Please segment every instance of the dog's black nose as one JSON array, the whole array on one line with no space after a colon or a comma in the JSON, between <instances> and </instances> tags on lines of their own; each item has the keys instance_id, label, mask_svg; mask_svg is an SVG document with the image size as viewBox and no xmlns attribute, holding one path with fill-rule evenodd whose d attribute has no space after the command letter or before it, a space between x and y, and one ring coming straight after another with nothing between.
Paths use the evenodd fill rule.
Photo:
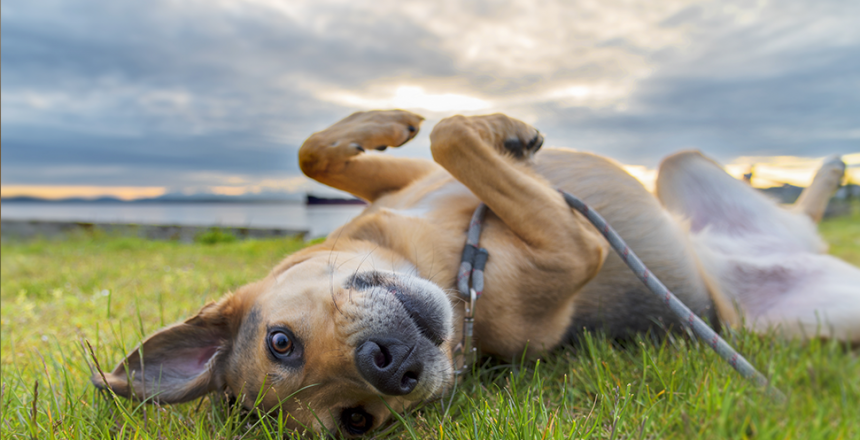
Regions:
<instances>
[{"instance_id":1,"label":"dog's black nose","mask_svg":"<svg viewBox=\"0 0 860 440\"><path fill-rule=\"evenodd\" d=\"M381 392L387 395L406 395L413 391L417 385L424 366L417 355L413 352L416 346L407 344L400 340L391 338L374 338L363 343L356 350L356 363L359 371L364 378Z\"/></svg>"}]
</instances>

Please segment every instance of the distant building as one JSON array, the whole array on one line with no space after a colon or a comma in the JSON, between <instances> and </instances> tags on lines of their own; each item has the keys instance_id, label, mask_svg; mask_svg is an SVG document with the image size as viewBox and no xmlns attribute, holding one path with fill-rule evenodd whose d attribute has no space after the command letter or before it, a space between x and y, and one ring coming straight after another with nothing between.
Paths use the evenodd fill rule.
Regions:
<instances>
[{"instance_id":1,"label":"distant building","mask_svg":"<svg viewBox=\"0 0 860 440\"><path fill-rule=\"evenodd\" d=\"M790 204L795 202L805 188L788 184L784 184L778 187L764 188L759 190L778 202L784 204Z\"/></svg>"},{"instance_id":2,"label":"distant building","mask_svg":"<svg viewBox=\"0 0 860 440\"><path fill-rule=\"evenodd\" d=\"M839 188L831 199L825 212L825 217L830 217L850 214L852 209L857 210L857 204L853 201L860 201L860 185L848 184ZM785 184L779 187L775 187L760 189L765 194L779 203L786 204L794 203L800 195L804 188L788 184Z\"/></svg>"}]
</instances>

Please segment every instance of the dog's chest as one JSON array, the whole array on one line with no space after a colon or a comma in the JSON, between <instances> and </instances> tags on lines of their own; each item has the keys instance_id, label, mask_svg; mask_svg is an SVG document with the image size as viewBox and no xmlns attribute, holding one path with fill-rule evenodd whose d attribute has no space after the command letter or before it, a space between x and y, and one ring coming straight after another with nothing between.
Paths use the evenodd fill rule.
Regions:
<instances>
[{"instance_id":1,"label":"dog's chest","mask_svg":"<svg viewBox=\"0 0 860 440\"><path fill-rule=\"evenodd\" d=\"M432 220L437 217L449 215L449 211L457 209L464 205L470 207L477 206L479 200L466 186L452 178L443 180L431 181L423 185L417 185L406 189L388 200L381 200L379 209L396 215L415 219Z\"/></svg>"},{"instance_id":2,"label":"dog's chest","mask_svg":"<svg viewBox=\"0 0 860 440\"><path fill-rule=\"evenodd\" d=\"M420 185L413 185L399 192L379 199L345 229L344 233L354 238L376 242L382 247L392 250L413 264L421 276L445 288L453 287L465 239L465 233L472 213L480 202L465 186L450 178L428 179Z\"/></svg>"}]
</instances>

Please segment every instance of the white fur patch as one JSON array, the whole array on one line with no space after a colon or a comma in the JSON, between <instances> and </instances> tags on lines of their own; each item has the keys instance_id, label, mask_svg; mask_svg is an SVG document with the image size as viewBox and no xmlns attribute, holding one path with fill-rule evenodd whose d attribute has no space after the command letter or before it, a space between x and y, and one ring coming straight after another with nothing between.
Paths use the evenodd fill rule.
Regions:
<instances>
[{"instance_id":1,"label":"white fur patch","mask_svg":"<svg viewBox=\"0 0 860 440\"><path fill-rule=\"evenodd\" d=\"M713 162L696 153L676 157L674 163L661 172L660 199L669 210L689 220L691 241L705 271L717 281L722 292L739 307L747 327L760 331L775 329L788 336L805 338L825 336L860 342L860 269L831 256L822 254L827 247L818 235L816 226L808 216L790 212L747 185L731 177Z\"/></svg>"},{"instance_id":2,"label":"white fur patch","mask_svg":"<svg viewBox=\"0 0 860 440\"><path fill-rule=\"evenodd\" d=\"M426 195L424 198L408 207L392 207L384 209L392 213L403 216L415 218L426 219L430 213L438 209L440 203L445 203L453 198L464 197L475 197L465 185L457 181L452 181L442 186L438 189Z\"/></svg>"},{"instance_id":3,"label":"white fur patch","mask_svg":"<svg viewBox=\"0 0 860 440\"><path fill-rule=\"evenodd\" d=\"M817 336L825 336L854 341L860 340L860 269L831 256L804 252L775 252L767 254L749 252L756 247L756 236L739 239L724 238L719 249L703 246L702 241L694 242L694 247L705 268L717 279L724 293L739 306L747 327L763 332L773 328L788 336L806 338Z\"/></svg>"}]
</instances>

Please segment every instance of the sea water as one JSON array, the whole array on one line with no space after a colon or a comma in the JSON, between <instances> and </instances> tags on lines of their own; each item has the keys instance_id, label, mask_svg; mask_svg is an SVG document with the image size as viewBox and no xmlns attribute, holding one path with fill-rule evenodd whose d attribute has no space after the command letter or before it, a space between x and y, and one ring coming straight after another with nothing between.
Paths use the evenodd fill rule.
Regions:
<instances>
[{"instance_id":1,"label":"sea water","mask_svg":"<svg viewBox=\"0 0 860 440\"><path fill-rule=\"evenodd\" d=\"M307 206L303 203L99 203L74 202L3 202L2 207L2 219L9 220L72 221L77 222L209 226L225 226L259 228L277 228L308 231L310 238L325 236L357 215L364 209L363 205L318 205Z\"/></svg>"}]
</instances>

